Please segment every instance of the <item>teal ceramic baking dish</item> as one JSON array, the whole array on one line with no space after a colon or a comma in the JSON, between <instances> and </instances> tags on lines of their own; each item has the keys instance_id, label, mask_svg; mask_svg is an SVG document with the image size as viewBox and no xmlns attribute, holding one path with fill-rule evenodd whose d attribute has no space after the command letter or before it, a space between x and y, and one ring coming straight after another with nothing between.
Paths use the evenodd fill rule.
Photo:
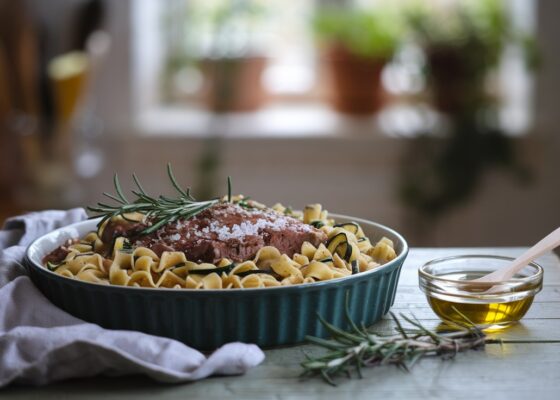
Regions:
<instances>
[{"instance_id":1,"label":"teal ceramic baking dish","mask_svg":"<svg viewBox=\"0 0 560 400\"><path fill-rule=\"evenodd\" d=\"M408 253L407 243L400 234L382 225L365 220L334 214L333 218L338 222L356 221L361 225L364 232L373 242L385 236L393 240L396 248L397 258L379 268L344 278L310 284L282 287L249 289L211 290L181 290L126 287L102 285L75 280L55 274L42 266L41 261L46 254L70 238L80 237L95 228L97 220L84 221L52 232L38 239L30 245L26 252L25 263L32 280L45 296L57 306L77 317L110 329L136 330L151 334L169 337L201 350L210 350L232 341L253 343L266 347L299 343L308 335L327 337L327 332L317 320L317 313L336 326L347 327L344 313L347 295L350 315L354 321L361 322L368 326L379 320L393 304L401 267Z\"/></svg>"}]
</instances>

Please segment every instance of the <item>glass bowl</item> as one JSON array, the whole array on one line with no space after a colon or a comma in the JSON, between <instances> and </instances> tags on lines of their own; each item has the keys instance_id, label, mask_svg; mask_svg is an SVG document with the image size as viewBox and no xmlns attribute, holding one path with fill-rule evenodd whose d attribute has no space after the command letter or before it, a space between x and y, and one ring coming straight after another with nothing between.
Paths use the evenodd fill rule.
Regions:
<instances>
[{"instance_id":1,"label":"glass bowl","mask_svg":"<svg viewBox=\"0 0 560 400\"><path fill-rule=\"evenodd\" d=\"M419 268L419 282L420 288L426 295L431 308L443 321L465 325L471 323L485 330L495 330L504 328L520 320L526 313L532 304L534 297L542 288L543 271L542 267L535 263L531 263L508 281L477 284L466 284L466 281L478 278L502 267L514 260L514 258L490 255L463 255L437 259L430 261Z\"/></svg>"}]
</instances>

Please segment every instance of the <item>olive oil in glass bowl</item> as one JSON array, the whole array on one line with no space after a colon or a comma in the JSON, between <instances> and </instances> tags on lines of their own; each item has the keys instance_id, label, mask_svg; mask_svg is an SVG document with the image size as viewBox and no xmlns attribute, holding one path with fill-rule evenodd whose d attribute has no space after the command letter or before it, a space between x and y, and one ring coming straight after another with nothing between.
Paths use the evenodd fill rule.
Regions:
<instances>
[{"instance_id":1,"label":"olive oil in glass bowl","mask_svg":"<svg viewBox=\"0 0 560 400\"><path fill-rule=\"evenodd\" d=\"M488 255L464 255L433 260L419 268L419 282L421 290L426 294L428 302L435 313L444 321L465 325L469 321L481 328L488 331L502 329L520 320L526 313L532 304L534 297L542 288L543 270L537 263L531 263L508 281L487 284L475 284L466 282L479 278L505 266L513 261L513 258Z\"/></svg>"}]
</instances>

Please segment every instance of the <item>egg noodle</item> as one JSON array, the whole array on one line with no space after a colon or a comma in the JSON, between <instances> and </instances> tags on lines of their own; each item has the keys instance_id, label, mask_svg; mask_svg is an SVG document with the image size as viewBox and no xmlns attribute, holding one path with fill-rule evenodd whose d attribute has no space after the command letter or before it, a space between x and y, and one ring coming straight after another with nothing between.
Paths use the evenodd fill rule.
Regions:
<instances>
[{"instance_id":1,"label":"egg noodle","mask_svg":"<svg viewBox=\"0 0 560 400\"><path fill-rule=\"evenodd\" d=\"M355 222L337 224L319 204L308 205L302 212L293 212L279 204L272 207L275 211L292 216L325 232L328 238L327 242L316 247L308 242L303 242L300 252L290 257L271 246L262 247L251 260L235 263L225 257L215 264L190 262L183 251L164 251L160 257L147 247L132 248L125 237L119 237L110 244L103 242L99 231L89 233L79 241L67 246L69 252L60 264L46 263L46 267L57 274L67 277L94 283L138 287L184 289L212 289L257 288L313 283L344 277L376 268L396 257L393 242L385 237L373 244L365 235L361 227ZM102 255L111 253L108 258Z\"/></svg>"}]
</instances>

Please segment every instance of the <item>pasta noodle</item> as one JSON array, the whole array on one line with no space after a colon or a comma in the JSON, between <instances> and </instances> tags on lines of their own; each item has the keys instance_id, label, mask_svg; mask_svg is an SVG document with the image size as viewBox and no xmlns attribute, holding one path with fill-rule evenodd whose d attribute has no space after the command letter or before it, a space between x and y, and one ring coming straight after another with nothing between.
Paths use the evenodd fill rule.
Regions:
<instances>
[{"instance_id":1,"label":"pasta noodle","mask_svg":"<svg viewBox=\"0 0 560 400\"><path fill-rule=\"evenodd\" d=\"M112 244L102 242L101 231L88 233L84 238L67 246L67 254L59 264L46 263L46 267L55 273L66 277L94 283L136 287L182 289L222 289L261 288L312 283L345 277L376 268L392 260L397 256L392 241L385 237L373 244L356 222L336 225L319 203L306 206L301 214L277 204L271 208L279 213L289 214L324 232L329 240L316 246L307 241L302 244L300 250L291 257L280 252L277 247L267 246L260 248L252 259L236 262L224 257L214 264L192 262L183 251L163 251L160 256L147 247L132 247L125 237L117 237Z\"/></svg>"}]
</instances>

